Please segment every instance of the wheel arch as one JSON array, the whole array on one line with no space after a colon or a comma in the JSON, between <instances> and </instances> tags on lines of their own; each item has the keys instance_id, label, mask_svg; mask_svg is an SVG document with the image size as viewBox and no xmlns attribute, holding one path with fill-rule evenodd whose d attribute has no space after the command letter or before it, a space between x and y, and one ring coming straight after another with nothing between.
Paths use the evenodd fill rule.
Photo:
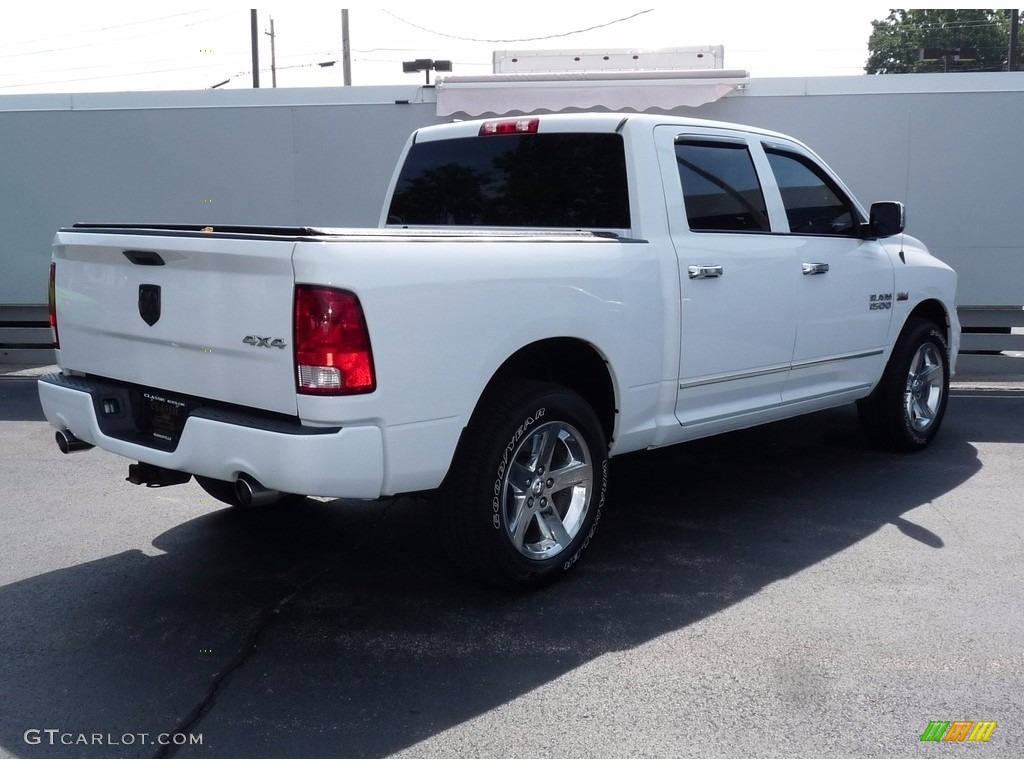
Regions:
<instances>
[{"instance_id":1,"label":"wheel arch","mask_svg":"<svg viewBox=\"0 0 1024 768\"><path fill-rule=\"evenodd\" d=\"M618 410L616 389L610 368L605 357L589 342L574 337L558 337L533 342L514 353L498 368L489 381L477 403L477 407L502 382L513 379L527 379L558 384L572 390L589 403L597 416L608 442L613 440Z\"/></svg>"},{"instance_id":2,"label":"wheel arch","mask_svg":"<svg viewBox=\"0 0 1024 768\"><path fill-rule=\"evenodd\" d=\"M938 299L927 299L916 305L909 314L904 325L911 320L917 318L926 319L931 321L946 331L948 340L952 324L950 314L946 307Z\"/></svg>"}]
</instances>

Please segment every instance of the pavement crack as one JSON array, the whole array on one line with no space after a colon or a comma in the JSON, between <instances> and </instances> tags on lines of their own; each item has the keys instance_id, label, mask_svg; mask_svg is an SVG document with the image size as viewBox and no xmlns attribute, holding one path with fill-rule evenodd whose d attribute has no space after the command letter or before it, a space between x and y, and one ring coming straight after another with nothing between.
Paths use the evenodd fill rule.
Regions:
<instances>
[{"instance_id":1,"label":"pavement crack","mask_svg":"<svg viewBox=\"0 0 1024 768\"><path fill-rule=\"evenodd\" d=\"M273 607L262 614L246 638L238 654L220 671L214 675L205 693L199 702L179 723L168 735L168 743L161 746L153 757L159 759L174 757L182 744L173 744L178 734L187 735L198 725L213 708L219 696L226 688L234 674L240 669L256 654L261 639L276 620L285 606L312 584L324 576L331 570L329 566L299 584L296 588L276 603Z\"/></svg>"}]
</instances>

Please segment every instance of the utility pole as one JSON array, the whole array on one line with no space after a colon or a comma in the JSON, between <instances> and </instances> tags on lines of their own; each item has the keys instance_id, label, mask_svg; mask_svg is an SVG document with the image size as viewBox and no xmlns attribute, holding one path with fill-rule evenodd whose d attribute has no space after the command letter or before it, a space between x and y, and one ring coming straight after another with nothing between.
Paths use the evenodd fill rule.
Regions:
<instances>
[{"instance_id":1,"label":"utility pole","mask_svg":"<svg viewBox=\"0 0 1024 768\"><path fill-rule=\"evenodd\" d=\"M349 23L349 13L348 9L341 9L342 27L343 65L343 83L346 87L351 85L351 59L350 46Z\"/></svg>"},{"instance_id":2,"label":"utility pole","mask_svg":"<svg viewBox=\"0 0 1024 768\"><path fill-rule=\"evenodd\" d=\"M264 33L269 35L271 39L271 58L272 87L277 88L276 73L276 63L275 40L274 21L272 17L270 17L270 31Z\"/></svg>"},{"instance_id":3,"label":"utility pole","mask_svg":"<svg viewBox=\"0 0 1024 768\"><path fill-rule=\"evenodd\" d=\"M1011 9L1010 32L1010 36L1008 62L1008 71L1016 71L1019 67L1018 55L1019 45L1019 9Z\"/></svg>"},{"instance_id":4,"label":"utility pole","mask_svg":"<svg viewBox=\"0 0 1024 768\"><path fill-rule=\"evenodd\" d=\"M259 40L258 35L257 10L251 8L250 13L251 38L252 60L253 89L259 88L259 61L258 44Z\"/></svg>"}]
</instances>

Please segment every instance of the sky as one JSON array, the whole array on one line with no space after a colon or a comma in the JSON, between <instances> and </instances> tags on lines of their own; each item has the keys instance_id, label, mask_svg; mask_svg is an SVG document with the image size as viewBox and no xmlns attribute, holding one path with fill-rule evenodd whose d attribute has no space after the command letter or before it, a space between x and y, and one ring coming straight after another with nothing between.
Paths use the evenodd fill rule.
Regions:
<instances>
[{"instance_id":1,"label":"sky","mask_svg":"<svg viewBox=\"0 0 1024 768\"><path fill-rule=\"evenodd\" d=\"M890 8L867 2L819 3L677 3L666 5L626 2L611 4L477 2L457 5L442 3L392 6L348 5L353 85L421 84L424 74L402 72L402 62L418 58L451 59L455 76L491 73L493 50L645 49L724 45L726 69L747 69L753 78L862 75L872 20L885 18ZM253 87L249 7L232 2L193 7L167 3L50 3L43 1L19 10L7 4L0 45L0 96L14 94ZM272 87L270 23L273 18L278 87L338 86L343 85L341 8L308 2L258 8L261 87Z\"/></svg>"}]
</instances>

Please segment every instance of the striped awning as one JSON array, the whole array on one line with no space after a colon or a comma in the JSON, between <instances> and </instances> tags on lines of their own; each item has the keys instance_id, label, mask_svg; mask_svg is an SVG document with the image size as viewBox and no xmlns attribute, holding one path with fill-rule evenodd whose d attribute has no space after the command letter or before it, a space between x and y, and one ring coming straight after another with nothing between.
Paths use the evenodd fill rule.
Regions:
<instances>
[{"instance_id":1,"label":"striped awning","mask_svg":"<svg viewBox=\"0 0 1024 768\"><path fill-rule=\"evenodd\" d=\"M524 73L473 76L452 76L437 80L436 88L438 116L463 115L470 117L578 109L582 110L600 108L615 111L671 110L678 107L694 107L715 101L749 84L749 73L743 70L702 69L653 71Z\"/></svg>"}]
</instances>

